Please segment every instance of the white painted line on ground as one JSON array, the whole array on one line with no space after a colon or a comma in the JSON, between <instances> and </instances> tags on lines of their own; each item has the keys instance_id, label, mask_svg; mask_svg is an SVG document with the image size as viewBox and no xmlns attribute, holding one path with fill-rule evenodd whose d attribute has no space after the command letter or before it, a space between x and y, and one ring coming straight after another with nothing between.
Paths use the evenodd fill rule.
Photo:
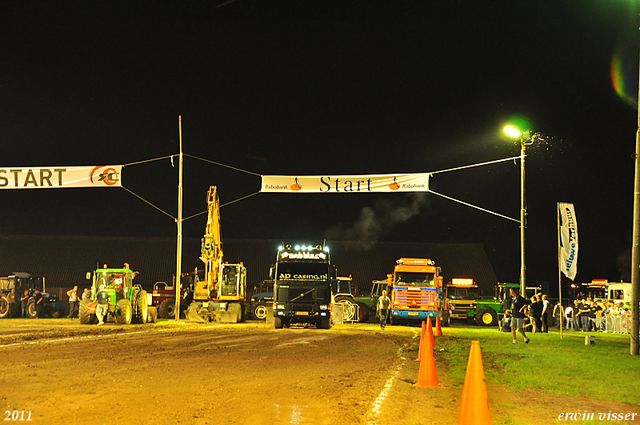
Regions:
<instances>
[{"instance_id":1,"label":"white painted line on ground","mask_svg":"<svg viewBox=\"0 0 640 425\"><path fill-rule=\"evenodd\" d=\"M391 389L393 382L396 378L404 365L404 360L406 360L402 355L401 357L402 348L399 348L397 353L399 358L403 360L400 364L396 367L391 376L386 382L381 392L373 403L370 411L367 416L367 425L378 425L377 421L382 411L382 404L388 395Z\"/></svg>"}]
</instances>

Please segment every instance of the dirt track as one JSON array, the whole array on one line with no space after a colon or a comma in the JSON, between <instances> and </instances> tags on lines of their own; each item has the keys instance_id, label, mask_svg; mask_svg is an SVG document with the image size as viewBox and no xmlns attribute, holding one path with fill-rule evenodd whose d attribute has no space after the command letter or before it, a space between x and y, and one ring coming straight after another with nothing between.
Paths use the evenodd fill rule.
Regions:
<instances>
[{"instance_id":1,"label":"dirt track","mask_svg":"<svg viewBox=\"0 0 640 425\"><path fill-rule=\"evenodd\" d=\"M441 387L426 389L414 388L412 384L417 380L419 363L415 362L419 328L389 327L384 332L374 325L337 326L330 330L300 329L273 330L261 323L230 325L175 324L171 322L123 327L110 324L102 328L81 326L75 321L62 319L36 320L0 320L0 352L11 362L0 378L2 412L31 411L32 423L55 424L271 424L455 424L457 419L462 387L448 381L445 355L435 350ZM489 384L490 404L494 423L554 423L551 410L557 411L560 398L525 392L513 394L504 386ZM584 405L593 411L598 402L565 398L566 404L574 410ZM614 403L600 403L610 411ZM548 409L551 398L555 409Z\"/></svg>"}]
</instances>

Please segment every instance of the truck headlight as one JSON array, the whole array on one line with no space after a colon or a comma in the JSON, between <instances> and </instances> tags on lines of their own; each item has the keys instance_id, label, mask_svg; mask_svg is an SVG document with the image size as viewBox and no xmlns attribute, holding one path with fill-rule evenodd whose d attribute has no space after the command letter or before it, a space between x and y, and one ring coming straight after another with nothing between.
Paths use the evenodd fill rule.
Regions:
<instances>
[{"instance_id":1,"label":"truck headlight","mask_svg":"<svg viewBox=\"0 0 640 425\"><path fill-rule=\"evenodd\" d=\"M285 306L281 304L278 304L277 307L278 310L284 310Z\"/></svg>"},{"instance_id":2,"label":"truck headlight","mask_svg":"<svg viewBox=\"0 0 640 425\"><path fill-rule=\"evenodd\" d=\"M321 305L319 306L320 310L326 310L328 309L328 305Z\"/></svg>"}]
</instances>

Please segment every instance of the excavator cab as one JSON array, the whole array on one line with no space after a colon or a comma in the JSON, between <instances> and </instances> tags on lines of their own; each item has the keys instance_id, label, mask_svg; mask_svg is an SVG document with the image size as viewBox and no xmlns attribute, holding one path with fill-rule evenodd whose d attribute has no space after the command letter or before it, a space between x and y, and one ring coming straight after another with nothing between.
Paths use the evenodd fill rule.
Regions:
<instances>
[{"instance_id":1,"label":"excavator cab","mask_svg":"<svg viewBox=\"0 0 640 425\"><path fill-rule=\"evenodd\" d=\"M246 278L246 269L241 262L241 264L224 264L222 267L222 277L219 295L220 299L231 300L240 300L245 298Z\"/></svg>"}]
</instances>

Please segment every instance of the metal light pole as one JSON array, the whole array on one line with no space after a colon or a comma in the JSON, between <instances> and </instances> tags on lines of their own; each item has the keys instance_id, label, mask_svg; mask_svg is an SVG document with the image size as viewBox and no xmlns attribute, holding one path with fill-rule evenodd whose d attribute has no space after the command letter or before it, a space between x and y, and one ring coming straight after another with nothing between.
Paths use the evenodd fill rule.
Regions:
<instances>
[{"instance_id":1,"label":"metal light pole","mask_svg":"<svg viewBox=\"0 0 640 425\"><path fill-rule=\"evenodd\" d=\"M520 145L521 153L520 157L521 169L521 199L520 222L521 265L520 276L520 288L521 296L526 297L526 276L525 253L525 237L526 219L527 211L526 207L525 184L525 167L526 145L533 143L531 130L523 132L512 126L506 126L503 131L508 135L517 139Z\"/></svg>"},{"instance_id":2,"label":"metal light pole","mask_svg":"<svg viewBox=\"0 0 640 425\"><path fill-rule=\"evenodd\" d=\"M639 315L640 291L640 191L640 70L639 73L638 117L638 129L636 133L636 145L634 158L635 164L634 184L633 235L632 247L631 270L631 314L630 355L639 355Z\"/></svg>"},{"instance_id":3,"label":"metal light pole","mask_svg":"<svg viewBox=\"0 0 640 425\"><path fill-rule=\"evenodd\" d=\"M176 265L176 271L175 286L176 294L174 323L178 323L180 319L180 311L181 275L182 251L182 225L183 221L182 212L183 190L183 162L182 139L182 129L181 116L179 116L179 142L180 146L179 163L178 203L177 232Z\"/></svg>"},{"instance_id":4,"label":"metal light pole","mask_svg":"<svg viewBox=\"0 0 640 425\"><path fill-rule=\"evenodd\" d=\"M521 154L521 200L520 223L521 256L520 285L521 296L526 298L526 276L525 253L525 238L526 216L525 180L525 167L526 145L524 134L522 132L520 136Z\"/></svg>"}]
</instances>

